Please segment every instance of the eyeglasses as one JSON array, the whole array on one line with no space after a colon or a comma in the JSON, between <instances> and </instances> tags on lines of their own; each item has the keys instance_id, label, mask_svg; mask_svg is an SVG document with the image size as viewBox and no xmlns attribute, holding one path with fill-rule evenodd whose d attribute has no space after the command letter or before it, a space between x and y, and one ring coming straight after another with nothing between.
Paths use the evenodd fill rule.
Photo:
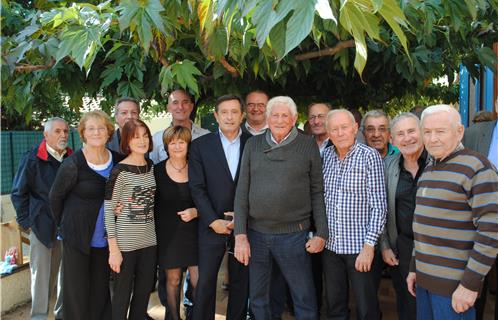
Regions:
<instances>
[{"instance_id":1,"label":"eyeglasses","mask_svg":"<svg viewBox=\"0 0 498 320\"><path fill-rule=\"evenodd\" d=\"M107 128L105 127L88 127L84 129L86 130L85 131L89 133L102 132L106 132L107 130Z\"/></svg>"},{"instance_id":2,"label":"eyeglasses","mask_svg":"<svg viewBox=\"0 0 498 320\"><path fill-rule=\"evenodd\" d=\"M265 103L248 103L247 106L247 108L256 109L254 108L263 109L267 106L266 105Z\"/></svg>"},{"instance_id":3,"label":"eyeglasses","mask_svg":"<svg viewBox=\"0 0 498 320\"><path fill-rule=\"evenodd\" d=\"M320 115L316 115L310 116L308 120L311 121L317 120L315 119L321 120L325 119L326 115L327 114L318 114Z\"/></svg>"}]
</instances>

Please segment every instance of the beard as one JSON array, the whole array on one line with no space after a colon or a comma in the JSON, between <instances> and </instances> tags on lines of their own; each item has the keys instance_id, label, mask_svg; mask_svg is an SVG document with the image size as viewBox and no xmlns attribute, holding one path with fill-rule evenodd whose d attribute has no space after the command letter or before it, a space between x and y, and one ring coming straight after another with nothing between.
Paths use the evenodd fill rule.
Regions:
<instances>
[{"instance_id":1,"label":"beard","mask_svg":"<svg viewBox=\"0 0 498 320\"><path fill-rule=\"evenodd\" d=\"M67 148L68 142L67 140L61 140L57 142L57 148L60 150L65 150Z\"/></svg>"}]
</instances>

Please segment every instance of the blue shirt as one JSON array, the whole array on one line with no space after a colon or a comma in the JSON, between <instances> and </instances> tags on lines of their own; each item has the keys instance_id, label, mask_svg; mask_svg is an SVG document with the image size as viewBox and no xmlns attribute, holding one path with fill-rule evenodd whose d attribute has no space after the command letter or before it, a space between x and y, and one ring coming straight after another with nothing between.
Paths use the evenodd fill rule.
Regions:
<instances>
[{"instance_id":1,"label":"blue shirt","mask_svg":"<svg viewBox=\"0 0 498 320\"><path fill-rule=\"evenodd\" d=\"M104 248L108 246L106 235L104 220L104 203L102 203L101 207L100 207L93 235L91 241L91 247L98 248ZM92 168L98 174L107 179L108 179L113 166L112 156L110 158L109 165L105 168L101 170L96 169Z\"/></svg>"},{"instance_id":2,"label":"blue shirt","mask_svg":"<svg viewBox=\"0 0 498 320\"><path fill-rule=\"evenodd\" d=\"M491 142L489 151L488 158L493 165L498 169L498 122L497 120L494 130L493 130Z\"/></svg>"},{"instance_id":3,"label":"blue shirt","mask_svg":"<svg viewBox=\"0 0 498 320\"><path fill-rule=\"evenodd\" d=\"M237 136L233 141L229 141L224 135L221 130L219 132L222 145L227 162L232 177L235 181L235 178L240 157L240 139L242 132L239 128L239 132Z\"/></svg>"}]
</instances>

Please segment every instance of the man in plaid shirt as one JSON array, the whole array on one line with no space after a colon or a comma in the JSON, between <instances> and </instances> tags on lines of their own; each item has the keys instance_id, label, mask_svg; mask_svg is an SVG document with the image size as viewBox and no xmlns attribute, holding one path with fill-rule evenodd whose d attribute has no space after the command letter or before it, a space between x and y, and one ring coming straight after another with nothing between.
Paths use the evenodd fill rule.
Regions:
<instances>
[{"instance_id":1,"label":"man in plaid shirt","mask_svg":"<svg viewBox=\"0 0 498 320\"><path fill-rule=\"evenodd\" d=\"M333 146L325 150L323 157L324 188L326 211L328 221L329 235L323 254L327 306L326 315L327 319L349 319L348 299L349 293L349 282L351 283L357 306L357 319L380 319L377 295L377 288L374 276L371 270L374 257L374 248L385 225L387 209L383 163L378 151L355 141L358 128L353 115L345 109L331 110L327 116L327 131Z\"/></svg>"}]
</instances>

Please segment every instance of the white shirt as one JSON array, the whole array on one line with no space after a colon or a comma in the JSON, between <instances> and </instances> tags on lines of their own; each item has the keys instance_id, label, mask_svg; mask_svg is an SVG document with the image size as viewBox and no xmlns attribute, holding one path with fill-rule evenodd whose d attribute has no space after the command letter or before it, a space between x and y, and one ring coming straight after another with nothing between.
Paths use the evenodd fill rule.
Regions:
<instances>
[{"instance_id":1,"label":"white shirt","mask_svg":"<svg viewBox=\"0 0 498 320\"><path fill-rule=\"evenodd\" d=\"M153 136L153 150L149 153L149 158L156 164L168 158L168 156L165 150L163 142L163 134L166 129L156 132ZM209 130L204 129L200 127L193 123L192 124L192 141L199 137L204 135L210 133Z\"/></svg>"},{"instance_id":2,"label":"white shirt","mask_svg":"<svg viewBox=\"0 0 498 320\"><path fill-rule=\"evenodd\" d=\"M246 120L245 125L245 126L249 133L254 136L257 135L263 134L266 130L268 127L268 125L266 123L265 126L260 129L257 129L253 128Z\"/></svg>"},{"instance_id":3,"label":"white shirt","mask_svg":"<svg viewBox=\"0 0 498 320\"><path fill-rule=\"evenodd\" d=\"M239 128L239 132L236 138L232 142L223 134L221 130L219 130L221 142L223 147L224 153L227 160L227 163L229 167L232 178L235 180L235 178L240 157L240 139L242 132Z\"/></svg>"},{"instance_id":4,"label":"white shirt","mask_svg":"<svg viewBox=\"0 0 498 320\"><path fill-rule=\"evenodd\" d=\"M59 154L56 150L51 147L50 147L48 143L46 143L46 148L48 153L54 157L57 161L62 162L64 159L64 155L65 155L67 151L65 148L62 153L63 154Z\"/></svg>"}]
</instances>

